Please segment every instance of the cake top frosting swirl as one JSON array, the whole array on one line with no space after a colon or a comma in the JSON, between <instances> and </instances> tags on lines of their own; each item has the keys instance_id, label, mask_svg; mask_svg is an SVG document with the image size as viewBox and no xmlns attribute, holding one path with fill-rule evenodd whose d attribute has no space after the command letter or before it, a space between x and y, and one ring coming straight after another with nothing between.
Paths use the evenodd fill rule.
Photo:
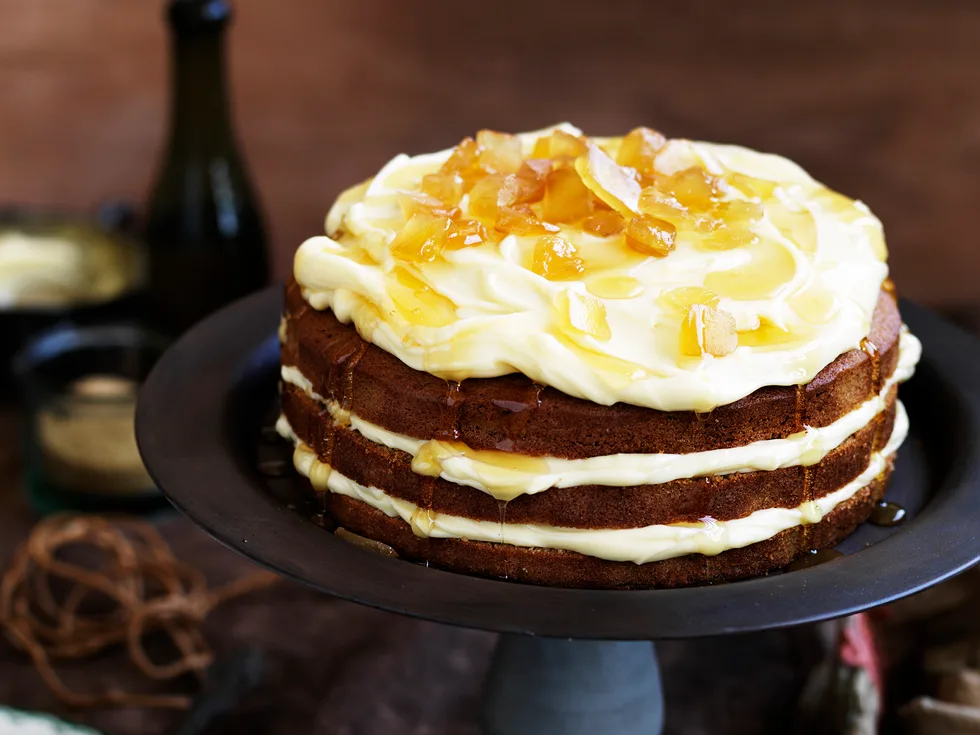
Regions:
<instances>
[{"instance_id":1,"label":"cake top frosting swirl","mask_svg":"<svg viewBox=\"0 0 980 735\"><path fill-rule=\"evenodd\" d=\"M740 399L762 386L803 384L867 334L879 291L888 274L882 226L864 204L827 189L787 159L738 147L666 138L642 127L621 138L587 138L571 125L564 125L514 136L484 130L447 151L413 157L397 155L374 178L342 193L327 216L326 235L308 239L296 253L294 274L312 308L329 308L371 342L413 367L450 380L518 373L574 396L607 405L620 401L665 410L705 410Z\"/></svg>"}]
</instances>

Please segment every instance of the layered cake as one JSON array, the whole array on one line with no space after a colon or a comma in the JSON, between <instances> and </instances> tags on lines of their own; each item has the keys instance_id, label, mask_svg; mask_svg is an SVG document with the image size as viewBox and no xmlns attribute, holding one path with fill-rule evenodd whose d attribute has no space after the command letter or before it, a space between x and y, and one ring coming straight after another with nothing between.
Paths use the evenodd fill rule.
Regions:
<instances>
[{"instance_id":1,"label":"layered cake","mask_svg":"<svg viewBox=\"0 0 980 735\"><path fill-rule=\"evenodd\" d=\"M888 273L882 226L864 204L831 191L785 158L736 147L668 138L642 127L620 138L591 138L568 124L518 136L484 130L439 154L394 157L375 177L340 194L326 219L326 234L306 240L296 254L281 328L282 368L280 433L295 444L294 465L336 525L406 559L465 573L538 584L601 588L671 587L729 580L766 573L847 537L881 500L909 422L896 393L919 359L919 343L903 326Z\"/></svg>"}]
</instances>

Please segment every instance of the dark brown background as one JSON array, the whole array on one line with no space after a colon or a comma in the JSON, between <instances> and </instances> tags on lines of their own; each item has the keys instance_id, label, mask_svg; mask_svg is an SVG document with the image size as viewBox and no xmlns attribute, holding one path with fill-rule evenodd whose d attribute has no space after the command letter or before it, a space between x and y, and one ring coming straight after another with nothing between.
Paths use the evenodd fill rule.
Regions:
<instances>
[{"instance_id":1,"label":"dark brown background","mask_svg":"<svg viewBox=\"0 0 980 735\"><path fill-rule=\"evenodd\" d=\"M980 2L924 0L810 0L806 2L708 2L445 0L414 2L375 0L240 0L230 53L239 129L268 213L279 276L288 270L291 253L304 237L319 232L326 209L339 189L370 174L393 153L441 148L479 127L529 129L567 119L596 134L618 132L643 122L671 134L742 143L792 156L832 187L866 200L886 224L895 275L904 294L955 310L980 303L976 274L980 259L975 237L980 198ZM0 199L88 207L105 197L143 198L163 140L166 103L166 49L160 2L145 0L0 0Z\"/></svg>"}]
</instances>

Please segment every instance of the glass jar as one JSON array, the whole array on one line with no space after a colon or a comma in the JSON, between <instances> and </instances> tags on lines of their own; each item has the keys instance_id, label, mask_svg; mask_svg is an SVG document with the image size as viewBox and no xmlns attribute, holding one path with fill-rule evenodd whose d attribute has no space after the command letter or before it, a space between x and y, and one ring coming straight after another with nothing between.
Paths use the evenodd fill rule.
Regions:
<instances>
[{"instance_id":1,"label":"glass jar","mask_svg":"<svg viewBox=\"0 0 980 735\"><path fill-rule=\"evenodd\" d=\"M99 512L148 512L165 506L165 497L155 488L144 467L136 445L134 421L138 388L168 344L164 338L131 325L83 327L60 326L41 334L26 344L13 361L26 416L25 489L32 507L41 514L67 510Z\"/></svg>"}]
</instances>

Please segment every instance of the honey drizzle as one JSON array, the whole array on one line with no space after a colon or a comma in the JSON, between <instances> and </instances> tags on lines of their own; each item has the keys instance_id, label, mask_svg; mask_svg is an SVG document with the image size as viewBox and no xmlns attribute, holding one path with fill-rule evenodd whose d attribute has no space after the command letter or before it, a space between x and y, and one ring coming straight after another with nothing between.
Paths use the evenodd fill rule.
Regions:
<instances>
[{"instance_id":1,"label":"honey drizzle","mask_svg":"<svg viewBox=\"0 0 980 735\"><path fill-rule=\"evenodd\" d=\"M433 504L435 484L437 478L433 476L423 478L421 491L417 505L420 508L431 511L433 508Z\"/></svg>"},{"instance_id":2,"label":"honey drizzle","mask_svg":"<svg viewBox=\"0 0 980 735\"><path fill-rule=\"evenodd\" d=\"M871 397L879 395L882 389L882 379L880 367L880 352L876 344L867 337L863 337L860 343L860 349L868 356L871 367ZM884 423L882 413L874 418L875 428L873 434L872 451L877 451L881 446L882 436L881 436Z\"/></svg>"},{"instance_id":3,"label":"honey drizzle","mask_svg":"<svg viewBox=\"0 0 980 735\"><path fill-rule=\"evenodd\" d=\"M497 500L500 526L501 542L504 542L504 535L506 519L506 513L508 501L502 500Z\"/></svg>"},{"instance_id":4,"label":"honey drizzle","mask_svg":"<svg viewBox=\"0 0 980 735\"><path fill-rule=\"evenodd\" d=\"M319 460L327 469L326 477L329 478L329 474L332 470L332 457L339 427L332 419L325 409L321 413L323 420L316 422L320 428L319 434L314 437L315 443L313 449ZM329 511L329 504L330 492L328 488L319 494L320 511L325 512Z\"/></svg>"},{"instance_id":5,"label":"honey drizzle","mask_svg":"<svg viewBox=\"0 0 980 735\"><path fill-rule=\"evenodd\" d=\"M459 426L461 409L464 401L465 400L461 392L461 382L453 381L447 381L447 393L445 403L446 408L448 408L448 427L444 426L440 428L439 434L454 441L460 441L461 433Z\"/></svg>"},{"instance_id":6,"label":"honey drizzle","mask_svg":"<svg viewBox=\"0 0 980 735\"><path fill-rule=\"evenodd\" d=\"M805 385L796 385L795 389L794 414L794 434L805 430L804 420L805 410ZM802 465L802 477L801 504L813 502L813 465ZM812 531L809 524L803 524L803 539L808 546Z\"/></svg>"},{"instance_id":7,"label":"honey drizzle","mask_svg":"<svg viewBox=\"0 0 980 735\"><path fill-rule=\"evenodd\" d=\"M357 366L366 353L368 347L368 343L364 342L348 361L345 367L343 391L341 403L341 407L346 410L351 410L351 406L353 395L353 389L354 373Z\"/></svg>"}]
</instances>

